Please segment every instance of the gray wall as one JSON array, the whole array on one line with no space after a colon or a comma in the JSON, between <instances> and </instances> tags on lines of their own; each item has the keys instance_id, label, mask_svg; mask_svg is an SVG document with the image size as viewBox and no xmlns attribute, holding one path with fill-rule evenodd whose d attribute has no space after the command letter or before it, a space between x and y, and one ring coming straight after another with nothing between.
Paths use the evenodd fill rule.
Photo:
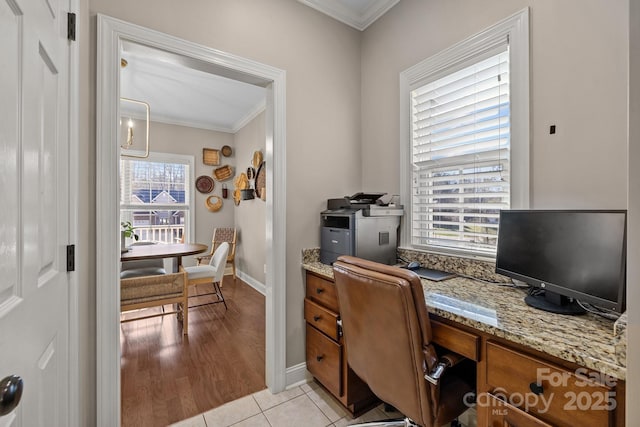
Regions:
<instances>
[{"instance_id":1,"label":"gray wall","mask_svg":"<svg viewBox=\"0 0 640 427\"><path fill-rule=\"evenodd\" d=\"M399 192L398 114L398 73L423 59L529 5L531 9L532 204L536 207L627 207L627 95L629 39L629 0L507 0L404 0L362 34L293 0L218 0L184 3L167 0L80 0L80 98L80 200L78 268L81 346L80 351L82 425L93 425L95 414L95 55L95 15L99 12L283 69L287 71L287 367L304 361L302 302L304 291L299 261L301 248L318 246L318 214L327 199L361 190ZM632 291L629 304L637 312L638 294ZM640 409L628 404L632 420L640 417ZM637 149L632 149L630 162L638 164L640 157ZM548 134L548 125L556 124L559 132L553 137ZM637 196L632 196L628 207L638 209ZM629 281L638 281L638 273L630 270ZM637 353L637 347L630 346L630 362ZM629 368L630 378L639 379L637 371ZM638 131L631 133L637 148ZM638 338L636 313L634 336ZM638 21L637 5L633 16Z\"/></svg>"},{"instance_id":2,"label":"gray wall","mask_svg":"<svg viewBox=\"0 0 640 427\"><path fill-rule=\"evenodd\" d=\"M319 213L324 207L327 198L353 193L361 188L360 131L360 33L293 0L223 0L183 3L170 0L142 0L133 2L124 0L81 0L80 25L80 88L81 192L79 249L85 256L80 272L81 325L82 395L87 401L83 408L83 417L91 421L95 412L95 225L95 154L96 14L101 13L286 70L287 208L287 313L287 335L286 366L293 366L304 361L304 326L302 304L304 296L303 275L300 267L301 249L317 246L319 238Z\"/></svg>"},{"instance_id":3,"label":"gray wall","mask_svg":"<svg viewBox=\"0 0 640 427\"><path fill-rule=\"evenodd\" d=\"M580 0L549 1L545 0L480 1L458 0L402 0L362 35L362 165L364 190L381 190L398 194L399 187L399 72L529 6L530 10L531 118L531 206L535 208L626 208L627 164L627 110L628 1ZM557 125L557 134L549 135L550 124Z\"/></svg>"},{"instance_id":4,"label":"gray wall","mask_svg":"<svg viewBox=\"0 0 640 427\"><path fill-rule=\"evenodd\" d=\"M194 179L202 175L213 176L213 170L223 165L228 165L234 168L234 177L224 182L214 181L214 188L211 193L203 194L194 190L194 203L195 235L190 238L190 242L196 242L210 245L213 229L217 227L236 227L238 231L238 243L236 251L236 267L262 284L265 283L264 265L266 258L266 247L265 202L259 199L243 201L239 206L235 206L233 201L234 179L251 165L252 156L255 150L265 153L266 132L265 127L265 114L261 113L247 124L235 134L155 122L150 121L150 152L189 155L194 156ZM233 151L229 157L220 156L220 166L205 165L202 160L203 148L221 149L225 145L231 146ZM206 206L206 198L213 195L222 197L222 184L227 186L228 198L223 200L222 209L216 212L209 211ZM134 120L134 143L131 150L144 150L144 121ZM125 119L121 126L121 138L126 138L127 123ZM183 261L185 265L195 265L195 257L185 257Z\"/></svg>"},{"instance_id":5,"label":"gray wall","mask_svg":"<svg viewBox=\"0 0 640 427\"><path fill-rule=\"evenodd\" d=\"M220 166L213 166L205 165L202 160L203 148L221 149L225 145L234 146L234 134L162 123L151 121L150 126L150 151L155 152L188 155L194 156L194 179L201 175L213 176L213 170L223 165L229 165L235 168L236 158L235 153L226 158L220 154ZM203 194L194 189L195 236L191 236L190 241L210 245L214 227L234 227L234 207L232 199L223 200L222 209L216 212L210 212L206 206L206 197L214 195L221 197L222 184L214 179L214 188L211 193ZM141 141L143 134L143 122L136 120L134 130L134 140ZM184 265L195 265L194 257L184 257ZM232 179L225 182L229 188L232 184ZM122 127L127 126L124 122Z\"/></svg>"},{"instance_id":6,"label":"gray wall","mask_svg":"<svg viewBox=\"0 0 640 427\"><path fill-rule=\"evenodd\" d=\"M238 242L236 250L236 268L262 284L265 283L266 241L265 209L266 202L256 197L255 199L242 201L234 210L235 225L238 232ZM234 135L235 154L237 159L237 174L245 172L252 163L253 153L258 150L265 154L266 133L265 126L265 113L263 112L245 126ZM234 189L231 185L230 192Z\"/></svg>"}]
</instances>

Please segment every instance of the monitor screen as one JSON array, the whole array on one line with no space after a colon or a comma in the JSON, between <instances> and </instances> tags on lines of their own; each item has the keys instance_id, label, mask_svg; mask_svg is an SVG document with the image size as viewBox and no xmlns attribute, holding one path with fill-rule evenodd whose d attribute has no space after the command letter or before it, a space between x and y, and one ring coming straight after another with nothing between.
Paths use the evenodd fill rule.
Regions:
<instances>
[{"instance_id":1,"label":"monitor screen","mask_svg":"<svg viewBox=\"0 0 640 427\"><path fill-rule=\"evenodd\" d=\"M561 211L523 210L501 210L495 272L524 281L531 285L544 289L550 295L556 294L620 312L624 309L624 295L626 271L626 211L620 210L616 211L566 210ZM529 297L526 303L535 305ZM558 299L555 304L561 304ZM556 308L552 306L550 312Z\"/></svg>"}]
</instances>

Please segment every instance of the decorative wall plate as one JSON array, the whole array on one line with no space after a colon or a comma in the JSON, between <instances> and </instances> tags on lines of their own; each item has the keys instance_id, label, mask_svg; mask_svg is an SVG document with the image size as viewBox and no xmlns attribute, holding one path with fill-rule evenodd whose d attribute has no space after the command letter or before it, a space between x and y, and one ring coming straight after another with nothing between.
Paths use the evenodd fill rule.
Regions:
<instances>
[{"instance_id":1,"label":"decorative wall plate","mask_svg":"<svg viewBox=\"0 0 640 427\"><path fill-rule=\"evenodd\" d=\"M196 189L201 193L205 194L210 193L213 189L215 184L213 178L209 176L203 175L197 178L195 182Z\"/></svg>"}]
</instances>

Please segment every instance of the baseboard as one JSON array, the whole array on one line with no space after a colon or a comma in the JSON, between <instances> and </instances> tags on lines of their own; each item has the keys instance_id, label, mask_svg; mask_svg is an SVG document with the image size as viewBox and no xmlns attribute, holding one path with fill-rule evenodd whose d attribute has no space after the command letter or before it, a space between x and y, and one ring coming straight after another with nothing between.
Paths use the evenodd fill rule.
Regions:
<instances>
[{"instance_id":1,"label":"baseboard","mask_svg":"<svg viewBox=\"0 0 640 427\"><path fill-rule=\"evenodd\" d=\"M265 285L247 274L239 270L238 269L236 273L238 278L239 278L245 282L261 294L266 296L266 289Z\"/></svg>"},{"instance_id":2,"label":"baseboard","mask_svg":"<svg viewBox=\"0 0 640 427\"><path fill-rule=\"evenodd\" d=\"M308 371L307 372L306 364L304 362L285 369L286 370L285 388L288 389L305 384L312 380L312 377Z\"/></svg>"}]
</instances>

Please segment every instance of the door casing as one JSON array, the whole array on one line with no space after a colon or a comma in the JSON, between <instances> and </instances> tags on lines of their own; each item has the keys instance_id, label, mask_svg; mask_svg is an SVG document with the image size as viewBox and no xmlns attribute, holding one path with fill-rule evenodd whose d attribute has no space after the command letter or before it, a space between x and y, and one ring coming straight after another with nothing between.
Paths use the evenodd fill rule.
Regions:
<instances>
[{"instance_id":1,"label":"door casing","mask_svg":"<svg viewBox=\"0 0 640 427\"><path fill-rule=\"evenodd\" d=\"M119 150L118 139L120 44L125 40L181 55L192 60L200 61L234 79L264 86L267 90L267 105L265 110L267 183L266 220L266 291L265 300L266 352L266 384L274 394L286 387L286 194L286 150L285 91L286 73L282 70L110 17L98 14L97 48L96 131L96 324L97 358L96 362L97 394L97 426L110 427L120 425L120 351L119 328L119 279L117 275L119 258L119 229L118 184Z\"/></svg>"}]
</instances>

